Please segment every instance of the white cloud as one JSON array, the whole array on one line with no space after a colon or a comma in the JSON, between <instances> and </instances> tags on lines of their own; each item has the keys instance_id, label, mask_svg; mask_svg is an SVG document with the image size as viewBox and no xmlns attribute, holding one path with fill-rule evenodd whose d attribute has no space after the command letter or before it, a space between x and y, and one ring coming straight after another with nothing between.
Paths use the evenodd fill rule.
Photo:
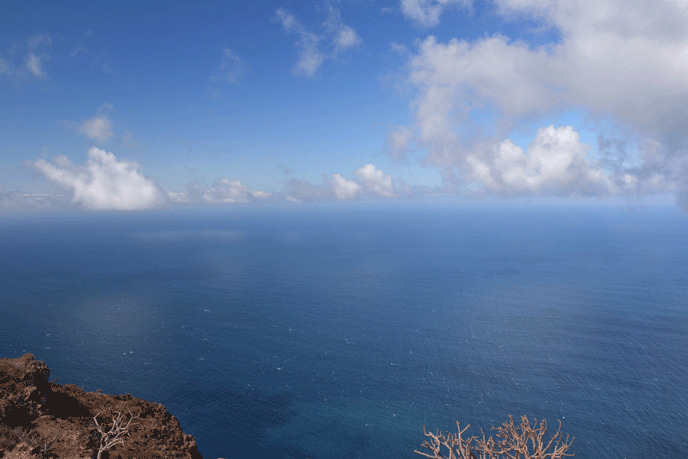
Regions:
<instances>
[{"instance_id":1,"label":"white cloud","mask_svg":"<svg viewBox=\"0 0 688 459\"><path fill-rule=\"evenodd\" d=\"M271 197L273 193L261 192L263 191L253 192L247 186L242 184L240 180L235 180L231 181L226 178L221 178L214 183L209 189L197 184L190 185L185 193L167 193L172 202L183 203L230 204L239 203L246 203L256 199L265 199Z\"/></svg>"},{"instance_id":2,"label":"white cloud","mask_svg":"<svg viewBox=\"0 0 688 459\"><path fill-rule=\"evenodd\" d=\"M295 202L329 200L355 200L360 198L362 194L374 193L380 196L391 198L398 196L394 188L392 175L383 173L370 163L354 171L358 181L345 179L340 173L335 173L328 177L324 176L325 185L314 185L302 179L291 179L288 183L284 193L285 199Z\"/></svg>"},{"instance_id":3,"label":"white cloud","mask_svg":"<svg viewBox=\"0 0 688 459\"><path fill-rule=\"evenodd\" d=\"M313 76L324 60L324 57L317 47L320 39L316 34L305 29L298 19L292 14L282 9L278 9L276 13L277 18L282 24L286 32L298 34L299 38L297 45L299 49L299 58L292 70L294 74L300 75Z\"/></svg>"},{"instance_id":4,"label":"white cloud","mask_svg":"<svg viewBox=\"0 0 688 459\"><path fill-rule=\"evenodd\" d=\"M327 4L328 14L328 18L324 25L328 36L330 37L334 45L333 59L340 52L356 47L362 44L362 40L353 28L343 23L340 12L331 2Z\"/></svg>"},{"instance_id":5,"label":"white cloud","mask_svg":"<svg viewBox=\"0 0 688 459\"><path fill-rule=\"evenodd\" d=\"M83 134L92 139L103 142L113 137L114 135L111 128L111 121L104 115L102 116L96 116L86 121L79 127L78 132Z\"/></svg>"},{"instance_id":6,"label":"white cloud","mask_svg":"<svg viewBox=\"0 0 688 459\"><path fill-rule=\"evenodd\" d=\"M359 45L362 41L353 28L345 25L341 25L335 36L334 42L338 50L345 50Z\"/></svg>"},{"instance_id":7,"label":"white cloud","mask_svg":"<svg viewBox=\"0 0 688 459\"><path fill-rule=\"evenodd\" d=\"M389 147L389 153L394 157L398 159L405 159L406 153L409 147L409 143L412 141L413 135L413 130L406 127L398 127L387 133L387 143Z\"/></svg>"},{"instance_id":8,"label":"white cloud","mask_svg":"<svg viewBox=\"0 0 688 459\"><path fill-rule=\"evenodd\" d=\"M332 175L332 181L331 183L333 191L338 200L348 200L357 199L362 188L362 186L355 182L347 180L339 174L336 173Z\"/></svg>"},{"instance_id":9,"label":"white cloud","mask_svg":"<svg viewBox=\"0 0 688 459\"><path fill-rule=\"evenodd\" d=\"M276 11L276 20L281 23L286 32L296 34L299 38L296 44L299 50L297 62L293 68L291 73L312 77L326 60L335 60L340 53L360 45L362 41L353 28L343 23L338 9L331 3L327 3L328 11L328 19L323 25L325 31L319 35L307 29L294 15L281 8ZM320 49L323 43L330 51Z\"/></svg>"},{"instance_id":10,"label":"white cloud","mask_svg":"<svg viewBox=\"0 0 688 459\"><path fill-rule=\"evenodd\" d=\"M355 171L355 175L357 175L361 181L362 185L367 189L381 196L390 198L398 196L392 184L392 178L390 174L385 175L382 171L378 170L373 164L368 164Z\"/></svg>"},{"instance_id":11,"label":"white cloud","mask_svg":"<svg viewBox=\"0 0 688 459\"><path fill-rule=\"evenodd\" d=\"M217 71L211 78L212 81L219 81L227 83L238 83L245 73L248 72L248 66L242 61L238 55L229 48L224 48L223 53L219 67Z\"/></svg>"},{"instance_id":12,"label":"white cloud","mask_svg":"<svg viewBox=\"0 0 688 459\"><path fill-rule=\"evenodd\" d=\"M69 160L61 156L56 159L56 164L40 159L33 163L34 167L53 182L63 187L73 190L74 194L73 202L83 204L86 208L101 210L134 210L158 207L166 204L167 200L165 193L150 179L143 176L138 170L140 166L136 162L118 161L114 154L93 147L87 151L88 158L86 167L70 166Z\"/></svg>"},{"instance_id":13,"label":"white cloud","mask_svg":"<svg viewBox=\"0 0 688 459\"><path fill-rule=\"evenodd\" d=\"M42 67L41 57L36 55L32 51L25 57L25 62L26 66L35 77L41 78L46 77Z\"/></svg>"},{"instance_id":14,"label":"white cloud","mask_svg":"<svg viewBox=\"0 0 688 459\"><path fill-rule=\"evenodd\" d=\"M37 209L47 210L50 209L61 209L68 206L68 199L64 195L44 194L31 194L16 192L4 192L0 186L0 209L19 211Z\"/></svg>"},{"instance_id":15,"label":"white cloud","mask_svg":"<svg viewBox=\"0 0 688 459\"><path fill-rule=\"evenodd\" d=\"M53 160L53 161L57 166L65 168L68 167L72 167L73 163L65 156L67 155L57 155Z\"/></svg>"},{"instance_id":16,"label":"white cloud","mask_svg":"<svg viewBox=\"0 0 688 459\"><path fill-rule=\"evenodd\" d=\"M439 24L439 17L445 8L454 6L465 7L470 7L472 0L401 0L401 8L403 13L406 18L413 21L417 24L424 27L430 27Z\"/></svg>"},{"instance_id":17,"label":"white cloud","mask_svg":"<svg viewBox=\"0 0 688 459\"><path fill-rule=\"evenodd\" d=\"M485 189L499 194L514 195L573 195L577 196L608 195L611 191L611 184L603 171L594 167L586 157L586 151L589 147L581 143L578 133L570 126L557 128L551 126L540 129L534 140L525 152L508 139L496 145L466 155L466 168L474 179L480 181Z\"/></svg>"},{"instance_id":18,"label":"white cloud","mask_svg":"<svg viewBox=\"0 0 688 459\"><path fill-rule=\"evenodd\" d=\"M46 78L47 76L45 72L43 64L49 59L49 55L40 52L41 49L51 45L51 40L49 36L45 35L37 35L29 41L27 47L29 51L25 58L25 67L37 78Z\"/></svg>"},{"instance_id":19,"label":"white cloud","mask_svg":"<svg viewBox=\"0 0 688 459\"><path fill-rule=\"evenodd\" d=\"M0 57L0 75L14 76L15 82L19 82L34 79L39 79L43 80L47 79L47 74L45 65L51 56L46 52L51 45L51 40L49 36L40 34L28 40L16 43L11 48L9 58Z\"/></svg>"},{"instance_id":20,"label":"white cloud","mask_svg":"<svg viewBox=\"0 0 688 459\"><path fill-rule=\"evenodd\" d=\"M462 180L467 178L480 180L485 190L501 193L584 193L584 189L622 193L644 190L674 189L682 179L679 167L688 160L688 27L688 8L674 1L652 2L633 0L621 3L602 0L571 2L560 0L497 0L497 11L510 21L527 17L559 30L561 42L535 48L500 35L488 36L472 42L454 39L442 44L433 37L425 38L410 61L409 81L419 89L419 97L414 101L415 119L411 138L404 137L404 130L388 135L395 155L402 156L405 147L412 141L427 149L426 163L441 167L447 179ZM582 152L560 147L566 128L543 128L526 153L519 153L503 139L517 122L533 120L581 107L595 120L610 117L632 134L627 140L636 144L642 166L632 167L610 157L605 165L592 165ZM448 2L403 0L402 7L407 15L422 24L432 25ZM482 137L471 125L469 115L476 109L490 110L497 118L495 124L497 140ZM553 129L555 133L551 148L537 147L542 137ZM576 174L567 168L558 169L552 165L569 157ZM527 167L538 162L553 169L536 173ZM600 174L604 172L612 185L600 188ZM644 150L653 140L660 144L650 152ZM508 165L515 168L512 174L504 169Z\"/></svg>"}]
</instances>

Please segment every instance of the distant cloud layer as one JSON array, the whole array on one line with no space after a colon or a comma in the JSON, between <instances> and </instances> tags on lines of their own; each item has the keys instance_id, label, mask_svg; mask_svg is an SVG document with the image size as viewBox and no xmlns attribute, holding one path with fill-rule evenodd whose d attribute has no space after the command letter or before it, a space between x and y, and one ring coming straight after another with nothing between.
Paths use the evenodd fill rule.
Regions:
<instances>
[{"instance_id":1,"label":"distant cloud layer","mask_svg":"<svg viewBox=\"0 0 688 459\"><path fill-rule=\"evenodd\" d=\"M226 178L221 178L215 182L212 186L207 188L197 184L189 185L186 192L178 193L169 193L171 202L184 203L228 204L241 203L247 203L255 199L263 199L271 197L273 194L260 191L256 192L250 190L247 186L242 184L240 180L230 180Z\"/></svg>"},{"instance_id":2,"label":"distant cloud layer","mask_svg":"<svg viewBox=\"0 0 688 459\"><path fill-rule=\"evenodd\" d=\"M54 164L42 159L35 161L32 165L51 181L65 188L72 190L74 194L73 202L83 204L84 207L97 210L134 210L145 209L163 206L167 203L166 193L162 190L150 179L143 176L139 171L139 166L136 162L119 161L113 154L92 146L87 152L88 158L86 167L73 165L65 156L56 157Z\"/></svg>"},{"instance_id":3,"label":"distant cloud layer","mask_svg":"<svg viewBox=\"0 0 688 459\"><path fill-rule=\"evenodd\" d=\"M68 200L64 195L44 194L31 194L15 192L10 192L4 191L0 186L0 209L4 210L19 211L31 209L43 209L41 210L66 208L69 205Z\"/></svg>"},{"instance_id":4,"label":"distant cloud layer","mask_svg":"<svg viewBox=\"0 0 688 459\"><path fill-rule=\"evenodd\" d=\"M688 160L688 45L688 3L677 1L652 2L640 1L617 2L594 0L574 2L551 0L497 0L497 10L506 20L529 18L558 30L563 37L559 43L534 48L500 35L489 36L472 41L453 39L443 43L431 35L422 41L410 61L408 81L420 91L414 103L415 121L413 125L394 130L388 138L393 155L403 157L410 143L415 143L427 150L426 163L441 168L446 183L451 186L466 186L465 180L481 185L484 192L505 195L577 195L638 194L686 189ZM619 124L612 138L601 132L598 148L604 156L596 162L589 157L571 127L543 126L526 153L504 138L519 120L534 120L583 106L591 117L601 120L611 115ZM422 25L435 25L443 8L454 2L440 1L402 0L403 13ZM498 138L465 133L474 109L490 110L497 116L496 129ZM630 161L626 148L630 145L637 146L637 161Z\"/></svg>"},{"instance_id":5,"label":"distant cloud layer","mask_svg":"<svg viewBox=\"0 0 688 459\"><path fill-rule=\"evenodd\" d=\"M357 200L364 194L375 194L389 198L397 197L398 193L394 189L391 175L383 173L370 163L353 172L359 180L348 180L338 173L332 174L326 181L325 185L314 185L304 180L298 179L290 180L284 193L287 200L299 202L337 199L336 200Z\"/></svg>"}]
</instances>

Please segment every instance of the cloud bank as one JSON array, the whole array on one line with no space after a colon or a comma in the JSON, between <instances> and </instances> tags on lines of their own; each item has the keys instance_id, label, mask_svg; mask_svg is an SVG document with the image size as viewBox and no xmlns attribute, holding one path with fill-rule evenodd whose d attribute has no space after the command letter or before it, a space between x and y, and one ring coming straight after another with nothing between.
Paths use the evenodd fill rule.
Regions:
<instances>
[{"instance_id":1,"label":"cloud bank","mask_svg":"<svg viewBox=\"0 0 688 459\"><path fill-rule=\"evenodd\" d=\"M5 192L0 186L0 209L12 211L39 210L62 209L68 207L69 203L69 199L63 195L41 194L31 194L15 192Z\"/></svg>"},{"instance_id":2,"label":"cloud bank","mask_svg":"<svg viewBox=\"0 0 688 459\"><path fill-rule=\"evenodd\" d=\"M413 142L428 152L423 162L440 168L447 185L465 191L477 186L483 193L503 195L638 195L686 189L688 164L688 27L688 3L677 1L649 2L634 0L621 3L602 0L572 2L556 0L497 0L495 10L507 20L532 19L561 33L561 42L535 47L497 34L472 41L453 39L443 43L431 35L422 41L409 61L408 81L419 91L413 106L415 123L392 131L388 139L393 155L403 158ZM589 158L588 150L571 127L542 126L526 153L505 137L516 124L582 108L594 120L614 119L614 132L601 132L597 147L601 157ZM439 13L451 2L402 0L403 13L425 26L439 22ZM494 114L496 137L481 134L471 116L481 110Z\"/></svg>"},{"instance_id":3,"label":"cloud bank","mask_svg":"<svg viewBox=\"0 0 688 459\"><path fill-rule=\"evenodd\" d=\"M272 193L263 192L261 191L255 192L250 190L247 186L242 184L240 180L230 180L226 178L221 178L214 183L211 187L206 187L196 184L189 185L186 192L178 193L169 193L169 197L172 202L181 203L229 204L242 203L247 203L257 199L265 199L271 197Z\"/></svg>"},{"instance_id":4,"label":"cloud bank","mask_svg":"<svg viewBox=\"0 0 688 459\"><path fill-rule=\"evenodd\" d=\"M354 172L358 180L348 180L338 173L334 173L329 177L325 177L325 185L314 185L302 179L291 179L287 184L285 192L285 199L296 202L330 200L354 200L359 199L364 195L376 195L391 198L399 196L392 183L392 176L384 173L371 164L367 164Z\"/></svg>"},{"instance_id":5,"label":"cloud bank","mask_svg":"<svg viewBox=\"0 0 688 459\"><path fill-rule=\"evenodd\" d=\"M56 184L73 191L73 202L81 204L87 208L97 210L133 210L148 209L163 206L167 203L166 193L162 190L150 179L143 176L138 170L140 166L136 162L119 161L113 154L92 146L87 153L88 157L86 166L75 166L63 155L56 158L53 164L41 158L34 162L33 166L49 180Z\"/></svg>"}]
</instances>

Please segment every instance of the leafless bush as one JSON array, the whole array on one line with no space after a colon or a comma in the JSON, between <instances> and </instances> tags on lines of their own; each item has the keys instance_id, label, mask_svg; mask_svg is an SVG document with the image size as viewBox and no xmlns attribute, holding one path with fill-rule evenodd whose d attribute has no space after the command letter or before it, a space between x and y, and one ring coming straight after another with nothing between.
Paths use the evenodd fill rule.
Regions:
<instances>
[{"instance_id":1,"label":"leafless bush","mask_svg":"<svg viewBox=\"0 0 688 459\"><path fill-rule=\"evenodd\" d=\"M115 412L117 416L112 415L112 425L109 431L106 432L99 423L97 417L101 414L99 413L93 417L94 422L100 435L97 459L101 459L102 452L108 450L114 446L124 442L123 435L129 435L129 427L132 421L139 418L140 414L135 416L131 412L129 413L130 417L129 421L124 426L124 420L120 412Z\"/></svg>"},{"instance_id":2,"label":"leafless bush","mask_svg":"<svg viewBox=\"0 0 688 459\"><path fill-rule=\"evenodd\" d=\"M42 459L47 459L50 455L53 443L56 441L59 436L59 434L57 434L49 443L46 438L42 438L42 444L39 450L39 454L40 454Z\"/></svg>"},{"instance_id":3,"label":"leafless bush","mask_svg":"<svg viewBox=\"0 0 688 459\"><path fill-rule=\"evenodd\" d=\"M5 425L0 424L0 450L11 450L16 444L20 442L25 433L21 427L11 428Z\"/></svg>"},{"instance_id":4,"label":"leafless bush","mask_svg":"<svg viewBox=\"0 0 688 459\"><path fill-rule=\"evenodd\" d=\"M575 454L567 453L574 439L562 439L561 422L557 431L545 445L543 439L547 430L546 420L542 420L538 426L536 419L532 428L527 416L522 416L520 427L514 424L513 417L509 415L509 420L497 428L492 427L496 432L497 441L491 437L487 438L481 430L482 438L475 437L462 438L470 424L462 430L457 421L458 433L435 434L426 432L424 427L424 434L432 440L423 442L422 447L430 450L432 454L416 451L414 452L433 459L557 459ZM448 456L442 456L442 446L448 450Z\"/></svg>"},{"instance_id":5,"label":"leafless bush","mask_svg":"<svg viewBox=\"0 0 688 459\"><path fill-rule=\"evenodd\" d=\"M6 450L10 450L19 443L23 442L32 447L40 446L38 452L41 458L49 458L53 443L57 440L58 436L54 437L52 441L48 442L46 438L36 432L32 433L20 426L19 427L9 428L8 426L0 424L0 451Z\"/></svg>"}]
</instances>

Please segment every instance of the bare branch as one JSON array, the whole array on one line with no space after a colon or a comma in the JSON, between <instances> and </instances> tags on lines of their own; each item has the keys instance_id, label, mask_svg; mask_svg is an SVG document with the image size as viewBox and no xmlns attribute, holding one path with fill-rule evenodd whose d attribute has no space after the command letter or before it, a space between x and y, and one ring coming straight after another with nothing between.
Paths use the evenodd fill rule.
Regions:
<instances>
[{"instance_id":1,"label":"bare branch","mask_svg":"<svg viewBox=\"0 0 688 459\"><path fill-rule=\"evenodd\" d=\"M536 419L532 427L526 415L522 416L520 425L516 426L512 416L500 426L491 428L496 431L497 440L491 437L487 438L481 430L482 438L472 437L464 439L463 435L470 425L462 429L457 421L458 434L426 433L423 426L425 436L430 437L431 441L425 441L421 446L431 451L431 454L415 451L416 453L432 459L559 459L565 456L574 456L568 451L573 441L567 436L565 440L562 439L561 422L557 431L546 444L542 442L548 427L545 419L541 420L539 426ZM445 458L442 454L441 447L447 448L449 455ZM477 446L472 447L473 440ZM474 449L478 456L473 453Z\"/></svg>"},{"instance_id":2,"label":"bare branch","mask_svg":"<svg viewBox=\"0 0 688 459\"><path fill-rule=\"evenodd\" d=\"M102 452L108 450L114 446L124 442L123 435L129 435L129 427L134 419L138 419L140 417L140 413L135 416L130 412L130 418L126 425L123 424L124 420L122 416L121 412L116 412L118 417L112 416L112 426L108 432L105 432L98 422L97 418L100 414L100 411L93 419L100 435L100 441L97 459L101 459Z\"/></svg>"}]
</instances>

